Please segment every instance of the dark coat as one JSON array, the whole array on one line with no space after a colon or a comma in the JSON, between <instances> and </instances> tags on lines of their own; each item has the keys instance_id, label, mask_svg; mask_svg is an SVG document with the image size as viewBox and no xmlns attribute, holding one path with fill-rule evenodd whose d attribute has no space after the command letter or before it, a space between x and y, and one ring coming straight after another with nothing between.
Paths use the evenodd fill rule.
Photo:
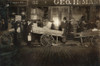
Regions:
<instances>
[{"instance_id":1,"label":"dark coat","mask_svg":"<svg viewBox=\"0 0 100 66\"><path fill-rule=\"evenodd\" d=\"M72 30L72 26L70 22L68 24L67 20L64 24L64 22L61 23L61 28L65 29L64 30L63 36L67 36L69 33L70 35L70 33Z\"/></svg>"},{"instance_id":2,"label":"dark coat","mask_svg":"<svg viewBox=\"0 0 100 66\"><path fill-rule=\"evenodd\" d=\"M91 23L87 24L86 28L87 26L87 29L89 29L97 28L97 25L94 23Z\"/></svg>"},{"instance_id":3,"label":"dark coat","mask_svg":"<svg viewBox=\"0 0 100 66\"><path fill-rule=\"evenodd\" d=\"M30 33L31 33L31 31L33 23L28 24L30 25L27 24L27 34Z\"/></svg>"},{"instance_id":4,"label":"dark coat","mask_svg":"<svg viewBox=\"0 0 100 66\"><path fill-rule=\"evenodd\" d=\"M15 22L14 25L15 32L17 32L17 28L20 27L21 29L21 22Z\"/></svg>"}]
</instances>

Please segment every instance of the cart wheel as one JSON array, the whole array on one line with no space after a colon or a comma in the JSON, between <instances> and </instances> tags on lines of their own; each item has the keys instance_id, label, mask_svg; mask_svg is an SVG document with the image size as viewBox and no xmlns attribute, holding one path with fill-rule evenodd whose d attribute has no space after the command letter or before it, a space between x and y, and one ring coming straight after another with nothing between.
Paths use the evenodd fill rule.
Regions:
<instances>
[{"instance_id":1,"label":"cart wheel","mask_svg":"<svg viewBox=\"0 0 100 66\"><path fill-rule=\"evenodd\" d=\"M40 39L40 41L43 47L44 46L51 46L54 41L54 37L53 39L52 35L42 35Z\"/></svg>"},{"instance_id":2,"label":"cart wheel","mask_svg":"<svg viewBox=\"0 0 100 66\"><path fill-rule=\"evenodd\" d=\"M66 42L66 38L64 36L62 39L62 42Z\"/></svg>"},{"instance_id":3,"label":"cart wheel","mask_svg":"<svg viewBox=\"0 0 100 66\"><path fill-rule=\"evenodd\" d=\"M97 45L100 44L100 37L98 36L94 37L93 37L91 41L93 45Z\"/></svg>"}]
</instances>

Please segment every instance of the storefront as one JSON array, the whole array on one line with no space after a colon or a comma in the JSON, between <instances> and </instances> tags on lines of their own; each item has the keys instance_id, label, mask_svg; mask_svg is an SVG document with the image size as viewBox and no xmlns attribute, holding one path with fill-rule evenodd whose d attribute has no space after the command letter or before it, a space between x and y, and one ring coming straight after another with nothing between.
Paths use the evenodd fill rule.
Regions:
<instances>
[{"instance_id":1,"label":"storefront","mask_svg":"<svg viewBox=\"0 0 100 66\"><path fill-rule=\"evenodd\" d=\"M87 22L92 21L90 20L95 21L97 17L100 18L100 10L99 8L100 4L100 0L95 0L97 1L93 0L49 0L51 1L47 0L29 0L28 4L29 3L28 7L29 5L29 19L32 20L37 20L35 19L40 20L38 19L42 20L47 19L51 21L54 21L55 25L58 26L59 26L64 17L67 17L67 20L70 21L71 19L75 19L75 21L79 21L84 15L84 20Z\"/></svg>"},{"instance_id":2,"label":"storefront","mask_svg":"<svg viewBox=\"0 0 100 66\"><path fill-rule=\"evenodd\" d=\"M48 35L50 35L52 39L52 36L57 36L57 42L58 40L58 36L62 37L63 36L66 38L67 35L67 37L71 36L72 38L72 34L77 34L75 33L83 32L85 29L88 30L84 25L78 25L85 22L87 24L89 24L91 21L92 25L96 22L96 20L100 19L100 0L96 0L96 3L95 0L20 0L22 1L17 0L13 0L9 2L10 6L9 9L10 17L17 15L21 15L22 17L22 21L23 19L23 16L27 17L25 18L24 18L25 20L29 20L25 22L30 23L28 26L30 27L29 35L30 33L37 34L41 34L39 35L43 34L42 35L40 39L41 42L41 39L45 39L43 37L47 36L46 37L47 39ZM61 26L61 22L62 22L64 17L66 17L66 24L68 21L68 25L67 29L65 25L64 30L63 29L61 30L58 28ZM51 26L53 23L54 28L52 29L51 30ZM71 29L69 25L69 24L71 24ZM62 34L66 33L68 34L64 35ZM79 32L76 30L80 30ZM66 30L65 32L63 31ZM46 35L44 34L47 33ZM73 30L72 28L73 26Z\"/></svg>"},{"instance_id":3,"label":"storefront","mask_svg":"<svg viewBox=\"0 0 100 66\"><path fill-rule=\"evenodd\" d=\"M100 4L100 0L97 0L96 2L94 0L49 0L47 1L47 0L29 0L29 2L28 2L28 7L29 7L28 12L29 14L28 15L29 16L29 20L33 21L34 22L34 21L40 21L40 22L44 22L44 20L49 20L47 22L50 22L51 21L51 22L54 22L54 25L57 27L55 28L56 30L54 31L49 29L49 30L46 30L46 32L49 32L52 35L54 32L57 33L58 28L61 25L61 23L64 17L66 17L67 19L68 23L69 21L74 21L71 23L76 24L76 23L82 22L82 21L86 22L88 24L89 22L96 22L96 20L97 18L100 18L100 16L98 15L100 13L100 10L98 9L100 5L99 4ZM37 26L33 28L34 31L36 30L37 32L35 32L40 34L40 33L42 34L43 33L43 31L45 32L45 29L44 28L38 28ZM75 26L75 28L74 28L76 30L76 29L78 26ZM80 28L82 30L83 29L81 25ZM36 27L37 27L37 30L36 30ZM55 37L57 34L55 34ZM39 30L41 30L40 32ZM60 33L59 31L58 33ZM38 30L38 29L40 29ZM50 32L49 32L50 31ZM61 36L61 35L60 36Z\"/></svg>"},{"instance_id":4,"label":"storefront","mask_svg":"<svg viewBox=\"0 0 100 66\"><path fill-rule=\"evenodd\" d=\"M14 19L15 17L15 15L21 15L22 16L22 20L26 20L27 18L26 19L27 15L27 9L26 11L27 7L27 1L25 0L20 0L22 1L18 0L10 0L8 1L9 7L9 18Z\"/></svg>"},{"instance_id":5,"label":"storefront","mask_svg":"<svg viewBox=\"0 0 100 66\"><path fill-rule=\"evenodd\" d=\"M7 3L11 4L9 6L9 17L11 18L15 18L15 15L20 15L22 16L22 20L25 20L38 21L42 22L46 20L51 21L53 21L56 27L57 28L55 29L59 29L57 27L59 27L60 26L62 21L64 17L66 17L68 21L72 21L72 19L74 23L76 22L80 22L78 21L83 20L88 23L92 21L95 22L96 22L96 20L100 19L100 0L95 0L97 1L93 0L49 0L51 1L47 0L20 0L22 1L16 0L11 0Z\"/></svg>"},{"instance_id":6,"label":"storefront","mask_svg":"<svg viewBox=\"0 0 100 66\"><path fill-rule=\"evenodd\" d=\"M10 16L14 15L12 14L21 15L26 15L29 20L34 20L38 19L42 20L46 18L50 19L48 20L53 20L57 19L58 21L62 21L62 18L65 17L66 17L70 20L72 18L74 18L78 21L81 17L81 16L85 15L86 16L86 20L89 21L89 20L94 18L95 16L99 16L100 12L99 5L100 7L100 0L95 0L97 1L93 0L49 0L51 1L47 0L20 0L22 1L16 0L10 0L8 3L10 4L9 9Z\"/></svg>"}]
</instances>

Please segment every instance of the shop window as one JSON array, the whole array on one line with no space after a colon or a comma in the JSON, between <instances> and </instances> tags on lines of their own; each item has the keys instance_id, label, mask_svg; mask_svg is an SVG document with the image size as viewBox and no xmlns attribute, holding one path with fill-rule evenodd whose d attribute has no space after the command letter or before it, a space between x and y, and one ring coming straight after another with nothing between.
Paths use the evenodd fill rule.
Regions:
<instances>
[{"instance_id":1,"label":"shop window","mask_svg":"<svg viewBox=\"0 0 100 66\"><path fill-rule=\"evenodd\" d=\"M32 21L33 20L42 20L44 14L43 10L42 10L38 8L31 8L31 17L30 15Z\"/></svg>"},{"instance_id":2,"label":"shop window","mask_svg":"<svg viewBox=\"0 0 100 66\"><path fill-rule=\"evenodd\" d=\"M50 20L53 20L55 25L55 26L59 27L60 24L64 16L65 17L69 18L69 12L68 14L69 10L69 6L59 6L61 7L57 6L54 6L52 7L53 6L49 7L50 15Z\"/></svg>"}]
</instances>

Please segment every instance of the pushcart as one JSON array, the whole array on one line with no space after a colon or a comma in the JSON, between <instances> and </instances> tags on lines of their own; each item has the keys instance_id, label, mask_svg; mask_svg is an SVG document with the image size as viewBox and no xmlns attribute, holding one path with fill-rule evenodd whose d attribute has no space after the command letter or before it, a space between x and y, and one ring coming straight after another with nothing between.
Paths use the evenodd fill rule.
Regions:
<instances>
[{"instance_id":1,"label":"pushcart","mask_svg":"<svg viewBox=\"0 0 100 66\"><path fill-rule=\"evenodd\" d=\"M43 46L51 46L55 41L57 44L58 40L58 37L62 37L63 31L55 30L50 29L46 27L39 27L35 24L33 24L32 29L32 33L41 34L40 41L40 42L42 45ZM55 40L53 36L56 36L56 40Z\"/></svg>"},{"instance_id":2,"label":"pushcart","mask_svg":"<svg viewBox=\"0 0 100 66\"><path fill-rule=\"evenodd\" d=\"M74 34L75 36L75 38L80 38L82 46L83 45L87 43L85 42L87 42L92 45L96 44L97 41L96 40L100 39L100 30L95 30L95 32L93 28L92 30L89 30L78 33Z\"/></svg>"}]
</instances>

